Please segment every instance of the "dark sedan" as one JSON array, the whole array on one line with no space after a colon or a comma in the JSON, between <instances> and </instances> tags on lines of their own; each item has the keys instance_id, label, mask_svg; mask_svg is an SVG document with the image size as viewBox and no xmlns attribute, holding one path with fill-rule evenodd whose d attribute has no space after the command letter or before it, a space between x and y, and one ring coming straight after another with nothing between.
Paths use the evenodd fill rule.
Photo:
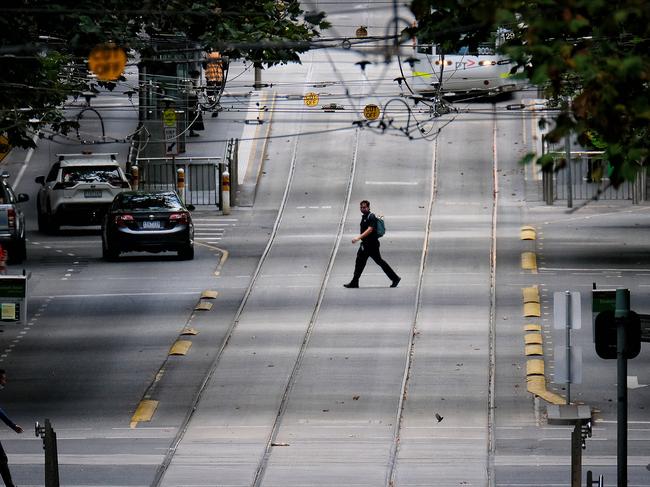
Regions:
<instances>
[{"instance_id":1,"label":"dark sedan","mask_svg":"<svg viewBox=\"0 0 650 487\"><path fill-rule=\"evenodd\" d=\"M119 194L115 197L102 223L102 253L105 260L115 260L121 252L140 251L156 252L167 251L177 251L179 258L189 260L194 258L194 229L190 211L195 208L191 205L185 206L175 191L156 191L152 192L128 191Z\"/></svg>"}]
</instances>

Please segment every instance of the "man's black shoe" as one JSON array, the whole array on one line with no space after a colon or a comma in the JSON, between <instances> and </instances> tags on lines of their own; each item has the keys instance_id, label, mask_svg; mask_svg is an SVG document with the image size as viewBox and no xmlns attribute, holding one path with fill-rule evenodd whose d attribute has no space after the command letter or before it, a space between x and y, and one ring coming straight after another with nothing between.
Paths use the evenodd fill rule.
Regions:
<instances>
[{"instance_id":1,"label":"man's black shoe","mask_svg":"<svg viewBox=\"0 0 650 487\"><path fill-rule=\"evenodd\" d=\"M396 279L392 281L392 283L390 287L393 288L397 287L400 281L401 281L401 277L397 277Z\"/></svg>"},{"instance_id":2,"label":"man's black shoe","mask_svg":"<svg viewBox=\"0 0 650 487\"><path fill-rule=\"evenodd\" d=\"M346 288L357 288L359 287L358 283L352 282L350 282L342 285Z\"/></svg>"}]
</instances>

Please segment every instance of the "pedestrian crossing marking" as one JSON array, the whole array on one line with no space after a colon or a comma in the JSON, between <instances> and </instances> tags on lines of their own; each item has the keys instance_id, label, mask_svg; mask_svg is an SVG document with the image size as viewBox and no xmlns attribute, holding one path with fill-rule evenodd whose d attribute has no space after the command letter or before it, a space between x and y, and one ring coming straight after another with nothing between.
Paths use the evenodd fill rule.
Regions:
<instances>
[{"instance_id":1,"label":"pedestrian crossing marking","mask_svg":"<svg viewBox=\"0 0 650 487\"><path fill-rule=\"evenodd\" d=\"M224 235L228 227L234 227L239 219L234 219L230 218L226 219L214 218L194 218L195 235L195 240L198 242L214 243L220 241Z\"/></svg>"}]
</instances>

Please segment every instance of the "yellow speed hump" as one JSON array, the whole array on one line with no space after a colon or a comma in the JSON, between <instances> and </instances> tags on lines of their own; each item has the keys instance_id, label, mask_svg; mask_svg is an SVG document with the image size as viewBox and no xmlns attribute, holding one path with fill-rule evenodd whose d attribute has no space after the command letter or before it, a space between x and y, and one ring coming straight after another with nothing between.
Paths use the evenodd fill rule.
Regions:
<instances>
[{"instance_id":1,"label":"yellow speed hump","mask_svg":"<svg viewBox=\"0 0 650 487\"><path fill-rule=\"evenodd\" d=\"M124 49L118 47L113 44L99 45L92 49L88 58L88 67L97 77L100 81L115 81L124 71L127 59Z\"/></svg>"},{"instance_id":2,"label":"yellow speed hump","mask_svg":"<svg viewBox=\"0 0 650 487\"><path fill-rule=\"evenodd\" d=\"M369 104L364 107L363 113L364 117L368 120L375 120L379 117L380 113L380 109L377 105L373 104Z\"/></svg>"},{"instance_id":3,"label":"yellow speed hump","mask_svg":"<svg viewBox=\"0 0 650 487\"><path fill-rule=\"evenodd\" d=\"M313 107L317 105L319 101L319 96L317 93L313 92L309 92L304 95L303 99L306 106Z\"/></svg>"}]
</instances>

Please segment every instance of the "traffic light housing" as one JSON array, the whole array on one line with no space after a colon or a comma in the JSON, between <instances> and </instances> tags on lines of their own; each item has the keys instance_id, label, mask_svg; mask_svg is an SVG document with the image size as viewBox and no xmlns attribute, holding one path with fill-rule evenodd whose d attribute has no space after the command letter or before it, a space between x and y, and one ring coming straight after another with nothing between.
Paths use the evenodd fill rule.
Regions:
<instances>
[{"instance_id":1,"label":"traffic light housing","mask_svg":"<svg viewBox=\"0 0 650 487\"><path fill-rule=\"evenodd\" d=\"M599 357L605 359L617 359L617 322L614 311L601 311L595 319L594 330L594 337L596 352ZM640 353L641 341L641 329L639 316L631 310L626 318L618 318L625 321L626 339L626 344L624 352L624 358L629 359L633 359Z\"/></svg>"}]
</instances>

